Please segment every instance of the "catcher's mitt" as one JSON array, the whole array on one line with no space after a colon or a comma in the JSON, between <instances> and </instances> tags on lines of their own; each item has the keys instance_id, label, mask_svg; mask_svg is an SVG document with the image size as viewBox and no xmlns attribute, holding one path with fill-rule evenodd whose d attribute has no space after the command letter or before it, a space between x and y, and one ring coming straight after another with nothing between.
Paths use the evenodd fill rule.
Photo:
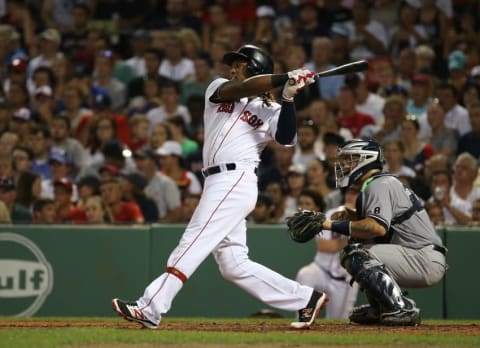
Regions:
<instances>
[{"instance_id":1,"label":"catcher's mitt","mask_svg":"<svg viewBox=\"0 0 480 348\"><path fill-rule=\"evenodd\" d=\"M299 210L298 212L291 216L286 219L287 224L289 231L290 236L293 241L300 243L304 243L314 238L318 233L322 231L323 223L326 218L325 214L321 212L315 212L308 210Z\"/></svg>"}]
</instances>

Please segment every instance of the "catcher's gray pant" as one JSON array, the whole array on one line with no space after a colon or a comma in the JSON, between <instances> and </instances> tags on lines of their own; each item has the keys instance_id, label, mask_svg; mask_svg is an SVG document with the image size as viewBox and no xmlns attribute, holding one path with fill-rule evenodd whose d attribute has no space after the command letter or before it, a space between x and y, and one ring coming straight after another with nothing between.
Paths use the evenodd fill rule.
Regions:
<instances>
[{"instance_id":1,"label":"catcher's gray pant","mask_svg":"<svg viewBox=\"0 0 480 348\"><path fill-rule=\"evenodd\" d=\"M418 288L429 287L436 283L442 279L447 268L445 255L433 249L432 244L421 249L413 249L393 244L377 244L375 245L366 245L364 246L371 254L374 257L384 264L391 275L400 287L411 288Z\"/></svg>"},{"instance_id":2,"label":"catcher's gray pant","mask_svg":"<svg viewBox=\"0 0 480 348\"><path fill-rule=\"evenodd\" d=\"M358 285L355 281L351 287L349 283L349 279L334 279L328 271L323 269L317 264L317 263L313 262L299 269L296 278L297 281L302 284L313 287L315 290L327 293L329 296L329 301L326 305L326 319L347 319L356 302L358 290Z\"/></svg>"}]
</instances>

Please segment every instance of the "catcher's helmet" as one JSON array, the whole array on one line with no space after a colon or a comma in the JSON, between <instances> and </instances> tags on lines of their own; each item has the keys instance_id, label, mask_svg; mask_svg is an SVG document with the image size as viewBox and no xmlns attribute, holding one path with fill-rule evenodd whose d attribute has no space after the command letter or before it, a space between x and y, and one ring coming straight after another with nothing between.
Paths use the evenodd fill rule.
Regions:
<instances>
[{"instance_id":1,"label":"catcher's helmet","mask_svg":"<svg viewBox=\"0 0 480 348\"><path fill-rule=\"evenodd\" d=\"M382 169L384 161L383 152L379 144L372 140L352 139L342 144L337 151L337 159L335 163L335 167L336 187L346 187L351 185L361 178L364 174L373 169Z\"/></svg>"},{"instance_id":2,"label":"catcher's helmet","mask_svg":"<svg viewBox=\"0 0 480 348\"><path fill-rule=\"evenodd\" d=\"M224 55L223 59L223 63L231 66L235 60L243 60L247 62L247 76L252 76L262 74L273 74L273 61L270 55L264 50L256 46L252 45L244 45L234 52L228 52Z\"/></svg>"}]
</instances>

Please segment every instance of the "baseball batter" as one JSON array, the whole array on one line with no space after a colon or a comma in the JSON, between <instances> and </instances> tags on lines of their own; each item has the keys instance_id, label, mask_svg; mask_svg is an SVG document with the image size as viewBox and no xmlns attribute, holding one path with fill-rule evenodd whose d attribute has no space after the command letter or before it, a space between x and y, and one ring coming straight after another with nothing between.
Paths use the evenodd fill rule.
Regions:
<instances>
[{"instance_id":1,"label":"baseball batter","mask_svg":"<svg viewBox=\"0 0 480 348\"><path fill-rule=\"evenodd\" d=\"M163 315L168 312L174 298L193 273L209 254L213 254L223 277L233 282L258 299L275 308L292 311L298 310L298 320L290 325L294 328L309 328L328 299L327 295L289 279L249 259L246 241L246 218L255 206L257 198L257 168L263 148L272 139L283 145L294 145L296 138L296 119L294 97L302 88L314 82L314 73L306 69L293 70L287 74L273 75L273 63L271 57L263 50L253 45L245 45L235 52L229 52L224 57L224 63L231 65L231 79L217 78L206 89L204 119L205 139L203 154L205 183L201 199L178 245L169 256L165 272L148 285L143 294L135 303L116 299L112 300L113 309L126 319L138 322L149 328L157 328ZM281 105L273 101L268 91L284 85Z\"/></svg>"},{"instance_id":2,"label":"baseball batter","mask_svg":"<svg viewBox=\"0 0 480 348\"><path fill-rule=\"evenodd\" d=\"M345 143L339 148L335 171L338 187L357 186L361 191L356 202L356 219L337 221L326 220L322 223L324 229L349 236L352 242L341 251L341 263L364 291L370 304L354 308L350 317L351 321L359 324L416 325L420 323L420 312L414 301L404 296L400 287L414 288L429 287L441 280L446 270L446 257L447 251L435 230L420 200L409 188L403 185L397 177L387 174L381 174L383 159L382 152L377 142L359 139L355 139Z\"/></svg>"}]
</instances>

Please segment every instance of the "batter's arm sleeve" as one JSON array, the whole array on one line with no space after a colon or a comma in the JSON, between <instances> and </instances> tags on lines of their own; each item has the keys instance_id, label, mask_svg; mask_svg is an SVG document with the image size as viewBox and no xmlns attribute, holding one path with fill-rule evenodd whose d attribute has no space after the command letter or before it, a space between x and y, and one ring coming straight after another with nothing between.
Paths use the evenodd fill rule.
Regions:
<instances>
[{"instance_id":1,"label":"batter's arm sleeve","mask_svg":"<svg viewBox=\"0 0 480 348\"><path fill-rule=\"evenodd\" d=\"M289 102L283 101L282 104L279 117L277 126L277 130L275 134L275 140L279 143L283 145L289 145L294 141L297 130L296 125L296 114L295 105L293 102Z\"/></svg>"}]
</instances>

